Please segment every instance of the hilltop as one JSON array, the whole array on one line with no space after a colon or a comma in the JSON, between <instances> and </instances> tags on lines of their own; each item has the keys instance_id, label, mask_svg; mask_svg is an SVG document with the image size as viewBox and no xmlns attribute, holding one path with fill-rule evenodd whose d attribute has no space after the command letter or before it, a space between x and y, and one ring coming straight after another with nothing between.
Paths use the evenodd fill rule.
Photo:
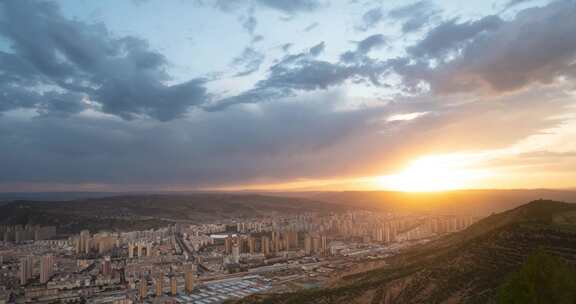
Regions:
<instances>
[{"instance_id":1,"label":"hilltop","mask_svg":"<svg viewBox=\"0 0 576 304\"><path fill-rule=\"evenodd\" d=\"M330 288L306 291L298 293L267 296L254 296L240 302L242 303L374 303L493 303L496 297L497 289L511 273L519 269L529 255L538 248L552 255L560 257L573 265L576 264L576 204L538 200L505 212L487 217L463 231L413 249L389 259L388 266L367 272L346 277Z\"/></svg>"}]
</instances>

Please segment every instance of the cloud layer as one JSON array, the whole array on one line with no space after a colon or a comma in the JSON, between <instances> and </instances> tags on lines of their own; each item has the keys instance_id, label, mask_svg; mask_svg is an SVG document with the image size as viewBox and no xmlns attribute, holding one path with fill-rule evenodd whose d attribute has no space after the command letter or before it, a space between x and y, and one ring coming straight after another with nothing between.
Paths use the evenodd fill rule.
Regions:
<instances>
[{"instance_id":1,"label":"cloud layer","mask_svg":"<svg viewBox=\"0 0 576 304\"><path fill-rule=\"evenodd\" d=\"M304 179L323 179L377 175L399 169L410 160L426 154L507 150L534 136L560 128L574 119L574 77L576 73L576 2L569 0L554 1L546 5L471 17L444 15L444 10L431 2L417 1L394 7L363 7L353 21L325 20L337 3L311 0L293 1L260 0L204 2L201 8L214 11L214 18L229 18L243 36L244 44L234 45L234 56L220 58L222 45L235 37L213 37L211 54L229 70L214 72L213 76L175 76L179 63L148 39L127 31L120 34L109 24L69 17L57 2L20 0L0 2L0 182L0 192L21 185L49 184L78 186L97 185L124 187L130 186L185 189L255 183L270 183ZM540 146L503 159L526 160L550 170L559 170L550 165L556 157L570 158L575 147L564 146L564 151L544 151ZM346 22L348 32L337 33L325 24ZM287 26L271 31L266 26L272 19ZM396 30L381 30L383 23ZM205 59L185 54L192 61ZM497 159L486 164L502 166ZM411 118L389 120L394 115ZM185 75L201 75L188 70ZM270 32L284 34L273 38Z\"/></svg>"}]
</instances>

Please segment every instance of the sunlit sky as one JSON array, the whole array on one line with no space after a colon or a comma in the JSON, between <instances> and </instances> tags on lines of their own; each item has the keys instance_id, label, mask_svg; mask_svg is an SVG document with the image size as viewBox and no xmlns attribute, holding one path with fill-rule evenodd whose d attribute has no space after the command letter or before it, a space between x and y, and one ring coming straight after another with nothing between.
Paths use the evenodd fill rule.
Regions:
<instances>
[{"instance_id":1,"label":"sunlit sky","mask_svg":"<svg viewBox=\"0 0 576 304\"><path fill-rule=\"evenodd\" d=\"M499 1L228 0L74 0L44 1L0 1L0 191L130 191L243 190L370 190L437 191L474 188L576 188L576 1L503 0Z\"/></svg>"}]
</instances>

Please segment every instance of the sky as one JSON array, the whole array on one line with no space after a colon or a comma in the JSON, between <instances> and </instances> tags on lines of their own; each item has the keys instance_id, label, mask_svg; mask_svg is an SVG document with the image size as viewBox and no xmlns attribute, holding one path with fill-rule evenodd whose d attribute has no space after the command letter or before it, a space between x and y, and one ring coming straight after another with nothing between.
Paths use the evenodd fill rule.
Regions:
<instances>
[{"instance_id":1,"label":"sky","mask_svg":"<svg viewBox=\"0 0 576 304\"><path fill-rule=\"evenodd\" d=\"M472 188L575 188L576 180L576 0L403 1L349 0L59 0L0 0L0 191L182 191L205 190L379 190L430 191Z\"/></svg>"}]
</instances>

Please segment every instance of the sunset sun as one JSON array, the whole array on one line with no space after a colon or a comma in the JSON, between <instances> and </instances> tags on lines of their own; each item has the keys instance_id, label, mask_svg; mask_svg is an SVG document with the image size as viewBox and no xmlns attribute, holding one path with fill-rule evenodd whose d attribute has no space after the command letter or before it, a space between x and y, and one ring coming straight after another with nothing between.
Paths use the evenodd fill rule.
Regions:
<instances>
[{"instance_id":1,"label":"sunset sun","mask_svg":"<svg viewBox=\"0 0 576 304\"><path fill-rule=\"evenodd\" d=\"M462 160L456 157L442 156L436 156L432 157L423 157L412 162L407 168L396 174L382 176L375 178L379 187L387 189L408 192L426 192L443 191L474 187L476 182L482 178L487 176L489 173L483 170L473 169L467 168L466 163Z\"/></svg>"}]
</instances>

